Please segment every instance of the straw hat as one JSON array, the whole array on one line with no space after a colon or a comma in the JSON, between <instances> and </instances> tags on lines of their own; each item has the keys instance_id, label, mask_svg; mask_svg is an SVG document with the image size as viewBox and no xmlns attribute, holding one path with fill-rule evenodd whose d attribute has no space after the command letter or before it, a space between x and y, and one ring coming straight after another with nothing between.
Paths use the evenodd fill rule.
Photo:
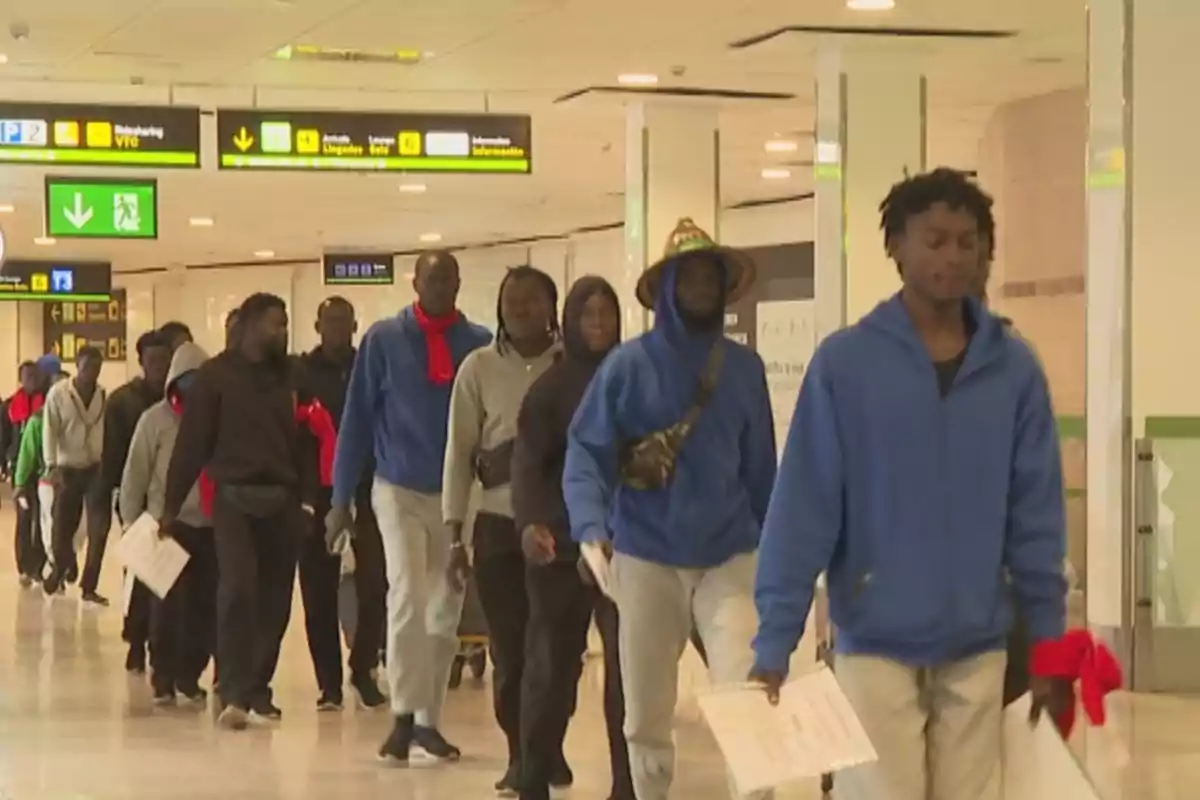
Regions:
<instances>
[{"instance_id":1,"label":"straw hat","mask_svg":"<svg viewBox=\"0 0 1200 800\"><path fill-rule=\"evenodd\" d=\"M719 245L689 217L681 219L668 239L662 258L646 270L639 280L636 289L637 300L646 308L652 310L664 267L668 264L687 255L699 253L707 253L724 265L727 282L725 299L727 307L743 297L755 280L756 266L753 260L743 251Z\"/></svg>"}]
</instances>

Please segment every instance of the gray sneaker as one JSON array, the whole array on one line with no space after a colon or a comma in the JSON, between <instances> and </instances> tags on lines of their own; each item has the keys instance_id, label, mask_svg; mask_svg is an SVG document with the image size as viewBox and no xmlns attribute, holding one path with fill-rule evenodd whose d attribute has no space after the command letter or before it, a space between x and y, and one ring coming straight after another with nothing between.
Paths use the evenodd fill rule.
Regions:
<instances>
[{"instance_id":1,"label":"gray sneaker","mask_svg":"<svg viewBox=\"0 0 1200 800\"><path fill-rule=\"evenodd\" d=\"M224 708L218 717L217 724L224 729L234 731L241 731L246 729L249 725L250 718L249 713L246 709L231 705Z\"/></svg>"}]
</instances>

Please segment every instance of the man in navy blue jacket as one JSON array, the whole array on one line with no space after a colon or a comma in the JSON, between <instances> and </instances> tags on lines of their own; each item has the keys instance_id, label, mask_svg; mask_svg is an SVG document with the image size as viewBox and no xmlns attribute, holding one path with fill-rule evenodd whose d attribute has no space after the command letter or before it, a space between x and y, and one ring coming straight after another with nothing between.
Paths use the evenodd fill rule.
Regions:
<instances>
[{"instance_id":1,"label":"man in navy blue jacket","mask_svg":"<svg viewBox=\"0 0 1200 800\"><path fill-rule=\"evenodd\" d=\"M424 253L417 261L413 284L418 301L397 316L373 324L364 337L351 374L335 455L332 507L325 525L331 549L342 534L352 531L349 507L371 454L376 459L372 503L383 542L388 585L387 606L387 671L395 725L379 753L382 759L407 762L413 745L435 759L455 761L460 752L441 735L439 724L452 662L458 648L457 628L464 598L446 580L453 537L442 519L441 492L451 390L457 370L470 352L491 342L491 333L463 317L455 305L460 285L458 262L446 251Z\"/></svg>"},{"instance_id":2,"label":"man in navy blue jacket","mask_svg":"<svg viewBox=\"0 0 1200 800\"><path fill-rule=\"evenodd\" d=\"M826 571L831 616L838 629L836 674L879 755L879 762L838 775L838 792L856 800L999 800L1005 644L1015 605L1033 641L1054 640L1064 632L1066 587L1062 568L1065 546L1063 486L1056 428L1045 376L1032 352L973 296L981 243L993 230L990 199L962 173L941 169L899 182L882 205L886 248L899 267L904 288L857 323L822 341L810 364L800 393L765 526L756 589L760 623L753 676L775 697L805 626L818 574ZM1058 686L1036 677L1030 685L1036 707L1057 702Z\"/></svg>"},{"instance_id":3,"label":"man in navy blue jacket","mask_svg":"<svg viewBox=\"0 0 1200 800\"><path fill-rule=\"evenodd\" d=\"M619 645L626 706L625 729L635 792L639 800L667 800L674 773L673 715L676 703L679 659L695 625L707 651L711 681L718 685L744 681L752 663L751 639L756 625L752 588L759 538L776 470L776 448L764 366L756 352L723 337L724 308L743 294L753 280L754 266L742 253L718 246L689 220L682 220L669 242L666 257L645 273L638 285L638 301L655 311L654 329L611 353L592 380L569 428L563 487L573 539L611 554L608 583L619 612Z\"/></svg>"}]
</instances>

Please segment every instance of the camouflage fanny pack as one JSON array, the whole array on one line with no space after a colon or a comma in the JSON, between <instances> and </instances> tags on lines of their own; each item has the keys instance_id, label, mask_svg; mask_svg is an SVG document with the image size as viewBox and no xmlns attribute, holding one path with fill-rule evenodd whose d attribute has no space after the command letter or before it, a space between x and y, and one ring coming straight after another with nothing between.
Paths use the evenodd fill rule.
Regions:
<instances>
[{"instance_id":1,"label":"camouflage fanny pack","mask_svg":"<svg viewBox=\"0 0 1200 800\"><path fill-rule=\"evenodd\" d=\"M722 339L715 343L710 352L693 402L679 421L670 427L651 433L623 445L619 457L619 470L622 483L633 489L641 491L654 491L666 488L671 482L679 453L686 439L715 391L724 360L725 350Z\"/></svg>"}]
</instances>

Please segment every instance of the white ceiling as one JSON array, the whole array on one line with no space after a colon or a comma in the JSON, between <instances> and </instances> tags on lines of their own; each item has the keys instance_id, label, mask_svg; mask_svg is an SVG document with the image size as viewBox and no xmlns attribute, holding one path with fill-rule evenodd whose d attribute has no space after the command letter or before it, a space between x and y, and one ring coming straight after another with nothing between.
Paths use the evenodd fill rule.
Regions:
<instances>
[{"instance_id":1,"label":"white ceiling","mask_svg":"<svg viewBox=\"0 0 1200 800\"><path fill-rule=\"evenodd\" d=\"M241 107L510 111L534 116L534 176L423 176L425 195L400 194L400 176L221 173L214 170L160 173L160 240L154 243L60 242L52 249L32 246L42 226L42 169L0 167L0 204L15 203L16 214L0 216L12 255L110 258L121 271L176 264L251 260L255 250L271 249L281 258L313 257L328 245L413 250L421 233L437 231L449 245L555 233L620 219L623 148L622 101L552 104L564 92L596 84L612 84L620 72L652 72L666 84L794 93L796 101L722 108L722 192L725 203L805 192L811 183L808 169L796 169L788 181L763 181L761 167L787 158L764 153L765 139L812 130L813 37L786 36L749 50L731 50L728 43L792 24L875 24L1016 30L1018 37L992 41L854 42L855 48L919 59L929 78L931 154L935 160L972 168L981 128L998 103L1083 81L1084 10L1081 0L897 0L898 10L880 15L848 12L840 0L219 0L8 0L0 5L0 23L28 23L29 37L17 42L0 30L0 98L14 100L162 103ZM284 62L270 56L287 43L373 50L417 49L428 56L417 66ZM213 228L190 228L187 219L195 214L215 217ZM206 117L205 152L213 162L212 117ZM803 158L812 141L802 137L799 157Z\"/></svg>"}]
</instances>

